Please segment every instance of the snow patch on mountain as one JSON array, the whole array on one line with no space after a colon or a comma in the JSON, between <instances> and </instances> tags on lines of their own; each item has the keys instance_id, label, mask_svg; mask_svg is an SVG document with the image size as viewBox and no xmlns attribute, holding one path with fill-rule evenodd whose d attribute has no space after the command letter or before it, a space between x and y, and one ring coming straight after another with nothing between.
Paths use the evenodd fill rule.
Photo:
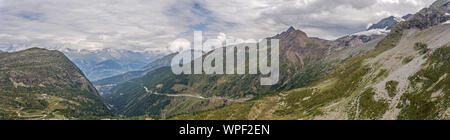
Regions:
<instances>
[{"instance_id":1,"label":"snow patch on mountain","mask_svg":"<svg viewBox=\"0 0 450 140\"><path fill-rule=\"evenodd\" d=\"M385 29L373 29L365 31L359 32L351 35L358 35L356 36L363 35L369 36L376 35L385 35L389 33L391 31L386 29L388 28L383 28Z\"/></svg>"},{"instance_id":2,"label":"snow patch on mountain","mask_svg":"<svg viewBox=\"0 0 450 140\"><path fill-rule=\"evenodd\" d=\"M441 23L444 24L450 24L450 20L445 21L447 22ZM450 13L445 13L445 16L450 16Z\"/></svg>"},{"instance_id":3,"label":"snow patch on mountain","mask_svg":"<svg viewBox=\"0 0 450 140\"><path fill-rule=\"evenodd\" d=\"M449 20L447 21L441 24L450 24L450 21Z\"/></svg>"}]
</instances>

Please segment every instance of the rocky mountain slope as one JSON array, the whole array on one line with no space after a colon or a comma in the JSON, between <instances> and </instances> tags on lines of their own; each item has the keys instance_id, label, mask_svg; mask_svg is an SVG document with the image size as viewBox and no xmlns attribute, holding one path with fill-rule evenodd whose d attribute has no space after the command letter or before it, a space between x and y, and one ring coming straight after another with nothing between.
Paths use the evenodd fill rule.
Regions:
<instances>
[{"instance_id":1,"label":"rocky mountain slope","mask_svg":"<svg viewBox=\"0 0 450 140\"><path fill-rule=\"evenodd\" d=\"M348 59L324 78L308 86L284 92L277 93L251 101L235 104L219 109L176 116L171 119L259 119L381 119L403 119L407 120L430 119L450 119L450 92L449 83L450 63L449 59L450 53L450 25L446 23L449 17L446 13L450 13L450 2L446 0L437 0L430 8L426 8L395 26L387 36L371 51Z\"/></svg>"},{"instance_id":2,"label":"rocky mountain slope","mask_svg":"<svg viewBox=\"0 0 450 140\"><path fill-rule=\"evenodd\" d=\"M390 30L396 25L401 22L407 20L410 16L411 18L412 14L409 14L402 17L399 17L391 16L383 19L377 23L376 24L372 24L367 30L382 29Z\"/></svg>"},{"instance_id":3,"label":"rocky mountain slope","mask_svg":"<svg viewBox=\"0 0 450 140\"><path fill-rule=\"evenodd\" d=\"M63 119L86 118L100 116L106 116L110 115L108 108L102 101L100 96L92 84L88 80L77 66L70 61L63 53L56 51L51 51L43 49L33 48L17 52L5 53L0 53L0 119Z\"/></svg>"},{"instance_id":4,"label":"rocky mountain slope","mask_svg":"<svg viewBox=\"0 0 450 140\"><path fill-rule=\"evenodd\" d=\"M367 28L367 30L356 33L342 37L335 40L335 41L340 44L337 46L356 46L364 44L370 41L382 38L387 35L394 26L401 22L406 20L413 15L409 14L402 17L398 17L392 16L385 18L378 22L379 23L373 24Z\"/></svg>"},{"instance_id":5,"label":"rocky mountain slope","mask_svg":"<svg viewBox=\"0 0 450 140\"><path fill-rule=\"evenodd\" d=\"M176 114L186 112L192 112L224 106L240 101L241 102L256 97L270 93L302 87L309 84L327 74L331 69L350 56L366 52L374 49L378 42L390 31L385 29L395 25L384 25L382 30L387 30L382 34L356 34L343 37L333 41L326 40L308 37L306 33L291 27L284 32L269 38L280 39L281 51L281 73L282 77L279 84L274 86L258 86L260 75L246 75L244 79L238 76L176 76L170 74L170 68L163 68L163 65L157 65L159 69L153 72L146 70L136 71L94 82L100 91L109 94L104 96L105 100L115 108L117 113L126 116L147 115ZM387 18L378 23L379 25L391 19ZM155 97L155 93L163 93L162 96ZM162 106L159 98L166 101ZM171 110L164 113L160 113L164 110ZM172 96L179 94L188 96ZM190 96L200 97L201 98L193 98ZM179 102L184 102L181 107ZM242 83L243 81L247 81L246 84ZM378 30L378 28L374 28L373 30ZM182 101L178 100L183 97ZM148 110L152 111L150 114Z\"/></svg>"}]
</instances>

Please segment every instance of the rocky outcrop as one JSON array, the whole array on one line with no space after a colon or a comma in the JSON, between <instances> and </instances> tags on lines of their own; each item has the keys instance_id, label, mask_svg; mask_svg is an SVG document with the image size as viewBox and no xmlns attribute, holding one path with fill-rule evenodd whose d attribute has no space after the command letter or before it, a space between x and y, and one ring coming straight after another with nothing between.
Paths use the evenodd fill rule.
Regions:
<instances>
[{"instance_id":1,"label":"rocky outcrop","mask_svg":"<svg viewBox=\"0 0 450 140\"><path fill-rule=\"evenodd\" d=\"M448 0L439 0L435 2L429 8L425 8L420 11L416 14L408 19L408 22L402 25L404 27L409 29L410 28L426 29L432 26L438 25L447 21L450 19L449 12L450 14L450 1Z\"/></svg>"},{"instance_id":2,"label":"rocky outcrop","mask_svg":"<svg viewBox=\"0 0 450 140\"><path fill-rule=\"evenodd\" d=\"M397 24L403 20L405 20L405 19L392 16L389 17L384 19L383 19L379 22L375 24L374 24L368 28L368 30L379 29L385 29L390 30Z\"/></svg>"},{"instance_id":3,"label":"rocky outcrop","mask_svg":"<svg viewBox=\"0 0 450 140\"><path fill-rule=\"evenodd\" d=\"M366 43L370 41L384 36L385 35L370 35L372 36L364 35L349 35L351 36L346 36L335 40L335 43L337 43L337 46L341 46L350 47L360 45Z\"/></svg>"},{"instance_id":4,"label":"rocky outcrop","mask_svg":"<svg viewBox=\"0 0 450 140\"><path fill-rule=\"evenodd\" d=\"M317 38L313 38L309 37L306 33L300 30L296 30L295 28L291 27L288 30L282 33L268 39L279 39L280 41L281 57L287 58L289 60L294 63L296 63L301 59L311 57L322 57L326 55L330 47L334 44L333 41L326 40Z\"/></svg>"}]
</instances>

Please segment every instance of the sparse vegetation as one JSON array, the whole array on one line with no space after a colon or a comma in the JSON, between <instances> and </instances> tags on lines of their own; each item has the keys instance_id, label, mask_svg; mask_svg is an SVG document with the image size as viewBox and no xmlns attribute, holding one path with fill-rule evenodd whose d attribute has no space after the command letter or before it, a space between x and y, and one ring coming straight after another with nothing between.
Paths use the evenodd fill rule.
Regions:
<instances>
[{"instance_id":1,"label":"sparse vegetation","mask_svg":"<svg viewBox=\"0 0 450 140\"><path fill-rule=\"evenodd\" d=\"M378 119L387 111L389 106L388 105L384 100L376 101L375 101L374 97L375 93L372 88L368 89L364 92L362 93L360 98L359 99L359 107L360 111L359 116L360 119Z\"/></svg>"},{"instance_id":2,"label":"sparse vegetation","mask_svg":"<svg viewBox=\"0 0 450 140\"><path fill-rule=\"evenodd\" d=\"M409 120L427 120L438 119L440 113L442 108L448 108L450 101L450 62L446 61L446 57L450 56L450 46L444 46L439 48L432 53L427 62L426 67L418 72L414 75L409 78L409 79L414 90L410 92L406 93L402 96L402 103L403 109L398 119ZM432 100L431 93L441 92L443 96L433 98Z\"/></svg>"},{"instance_id":3,"label":"sparse vegetation","mask_svg":"<svg viewBox=\"0 0 450 140\"><path fill-rule=\"evenodd\" d=\"M385 69L380 69L378 73L374 79L373 78L373 82L377 82L376 81L385 77L388 75L388 71Z\"/></svg>"},{"instance_id":4,"label":"sparse vegetation","mask_svg":"<svg viewBox=\"0 0 450 140\"><path fill-rule=\"evenodd\" d=\"M415 43L414 48L415 50L419 51L420 54L425 54L429 51L428 46L428 45L424 43L418 42L419 43Z\"/></svg>"},{"instance_id":5,"label":"sparse vegetation","mask_svg":"<svg viewBox=\"0 0 450 140\"><path fill-rule=\"evenodd\" d=\"M249 120L248 115L255 103L254 101L249 101L251 102L239 103L230 106L226 106L226 107L213 110L209 111L201 111L177 116L170 118L175 120L177 119L192 120Z\"/></svg>"},{"instance_id":6,"label":"sparse vegetation","mask_svg":"<svg viewBox=\"0 0 450 140\"><path fill-rule=\"evenodd\" d=\"M386 84L385 88L388 93L388 94L390 97L394 97L396 95L397 91L397 87L399 83L400 82L394 81L388 81Z\"/></svg>"},{"instance_id":7,"label":"sparse vegetation","mask_svg":"<svg viewBox=\"0 0 450 140\"><path fill-rule=\"evenodd\" d=\"M413 60L415 58L412 56L407 57L403 58L403 59L402 63L405 64L407 64Z\"/></svg>"}]
</instances>

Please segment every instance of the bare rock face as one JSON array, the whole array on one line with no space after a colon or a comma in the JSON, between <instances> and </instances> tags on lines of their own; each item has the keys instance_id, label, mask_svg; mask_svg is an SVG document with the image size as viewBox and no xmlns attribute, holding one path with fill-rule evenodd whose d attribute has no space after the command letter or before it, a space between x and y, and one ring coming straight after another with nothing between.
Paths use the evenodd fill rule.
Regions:
<instances>
[{"instance_id":1,"label":"bare rock face","mask_svg":"<svg viewBox=\"0 0 450 140\"><path fill-rule=\"evenodd\" d=\"M432 26L438 25L447 21L450 19L450 16L447 14L450 13L450 1L448 0L439 0L435 2L428 8L425 8L420 11L416 14L407 20L410 21L405 25L401 25L406 27L407 28L414 28L425 29Z\"/></svg>"},{"instance_id":2,"label":"bare rock face","mask_svg":"<svg viewBox=\"0 0 450 140\"><path fill-rule=\"evenodd\" d=\"M382 35L370 35L372 36L364 35L349 35L351 36L346 36L338 39L334 41L337 43L337 46L341 46L350 47L360 45L366 43L370 41L384 36Z\"/></svg>"},{"instance_id":3,"label":"bare rock face","mask_svg":"<svg viewBox=\"0 0 450 140\"><path fill-rule=\"evenodd\" d=\"M368 28L368 30L379 29L384 29L391 30L393 27L394 26L400 22L398 18L397 20L396 17L392 16L389 17L382 20L378 23L377 24L373 24L372 26Z\"/></svg>"},{"instance_id":4,"label":"bare rock face","mask_svg":"<svg viewBox=\"0 0 450 140\"><path fill-rule=\"evenodd\" d=\"M297 30L295 28L291 26L286 32L291 32Z\"/></svg>"},{"instance_id":5,"label":"bare rock face","mask_svg":"<svg viewBox=\"0 0 450 140\"><path fill-rule=\"evenodd\" d=\"M287 58L289 60L294 63L297 63L299 60L310 57L318 58L316 57L322 57L326 55L329 49L333 45L333 41L326 40L317 38L313 38L309 37L306 33L300 30L297 30L292 27L291 26L288 30L282 33L268 39L279 39L280 41L281 57Z\"/></svg>"},{"instance_id":6,"label":"bare rock face","mask_svg":"<svg viewBox=\"0 0 450 140\"><path fill-rule=\"evenodd\" d=\"M406 20L410 18L413 14L408 14L402 17L397 17L391 16L383 19L377 23L372 25L365 31L364 31L350 35L345 36L335 40L335 42L337 46L352 47L360 45L364 45L363 44L376 39L381 38L388 34L392 28L401 22Z\"/></svg>"}]
</instances>

